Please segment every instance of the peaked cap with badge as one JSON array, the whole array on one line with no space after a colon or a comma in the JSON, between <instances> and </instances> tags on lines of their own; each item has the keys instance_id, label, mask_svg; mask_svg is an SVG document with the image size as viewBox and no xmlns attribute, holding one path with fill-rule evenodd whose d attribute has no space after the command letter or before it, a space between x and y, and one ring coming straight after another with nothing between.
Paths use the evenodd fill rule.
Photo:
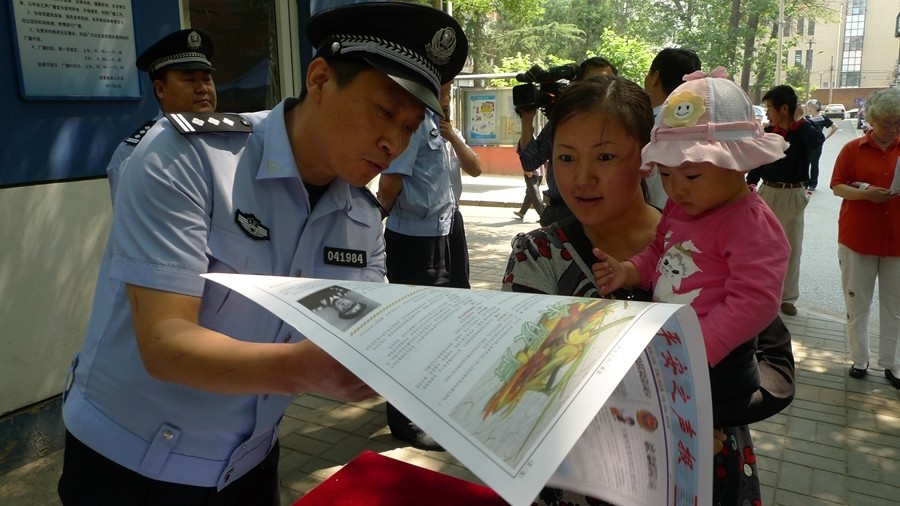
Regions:
<instances>
[{"instance_id":1,"label":"peaked cap with badge","mask_svg":"<svg viewBox=\"0 0 900 506\"><path fill-rule=\"evenodd\" d=\"M437 114L443 116L439 100L441 85L450 81L460 72L468 54L467 38L457 21L443 11L424 5L394 2L372 2L339 7L323 11L313 16L307 26L307 35L318 56L361 59L393 80Z\"/></svg>"},{"instance_id":2,"label":"peaked cap with badge","mask_svg":"<svg viewBox=\"0 0 900 506\"><path fill-rule=\"evenodd\" d=\"M159 40L140 54L136 61L137 69L148 72L152 77L157 71L170 69L193 70L202 70L211 72L215 70L210 62L213 52L213 46L212 39L205 33L196 29L185 29L169 34Z\"/></svg>"}]
</instances>

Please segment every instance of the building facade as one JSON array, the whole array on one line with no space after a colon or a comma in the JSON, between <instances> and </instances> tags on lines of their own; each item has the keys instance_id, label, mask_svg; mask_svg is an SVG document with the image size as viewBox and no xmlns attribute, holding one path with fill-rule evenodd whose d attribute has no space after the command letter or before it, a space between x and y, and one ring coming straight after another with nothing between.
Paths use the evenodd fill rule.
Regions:
<instances>
[{"instance_id":1,"label":"building facade","mask_svg":"<svg viewBox=\"0 0 900 506\"><path fill-rule=\"evenodd\" d=\"M799 40L797 46L786 48L787 66L800 65L807 69L808 89L812 90L811 97L820 100L822 104L841 103L848 109L858 108L869 94L900 82L898 75L898 63L900 56L900 40L896 36L897 23L900 4L897 0L831 0L822 4L830 13L829 18L812 20L805 18L789 19L784 22L784 39Z\"/></svg>"}]
</instances>

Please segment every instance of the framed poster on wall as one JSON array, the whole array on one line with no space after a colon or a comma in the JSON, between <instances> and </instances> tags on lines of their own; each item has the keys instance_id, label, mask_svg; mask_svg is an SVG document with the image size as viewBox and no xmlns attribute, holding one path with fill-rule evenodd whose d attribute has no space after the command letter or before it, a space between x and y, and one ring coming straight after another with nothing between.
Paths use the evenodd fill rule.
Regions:
<instances>
[{"instance_id":1,"label":"framed poster on wall","mask_svg":"<svg viewBox=\"0 0 900 506\"><path fill-rule=\"evenodd\" d=\"M138 71L134 65L136 58L136 48L131 0L10 0L11 20L21 95L27 100L99 99L139 99L141 95Z\"/></svg>"}]
</instances>

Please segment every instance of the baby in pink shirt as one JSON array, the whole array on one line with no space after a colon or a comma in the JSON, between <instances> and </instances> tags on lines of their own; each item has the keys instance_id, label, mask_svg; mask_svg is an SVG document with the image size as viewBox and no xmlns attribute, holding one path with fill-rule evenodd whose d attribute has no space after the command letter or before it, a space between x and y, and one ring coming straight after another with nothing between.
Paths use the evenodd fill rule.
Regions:
<instances>
[{"instance_id":1,"label":"baby in pink shirt","mask_svg":"<svg viewBox=\"0 0 900 506\"><path fill-rule=\"evenodd\" d=\"M651 141L642 150L643 170L657 169L668 199L654 240L643 252L621 263L597 249L593 250L599 261L592 266L595 283L603 295L622 287L653 288L655 301L690 305L698 315L709 363L713 402L751 394L760 386L756 357L756 337L778 314L785 271L790 249L781 225L762 199L745 183L745 172L783 157L788 144L777 134L765 133L755 119L751 102L742 89L726 78L718 68L710 78L699 71L684 77L686 82L674 90L665 102L651 134Z\"/></svg>"}]
</instances>

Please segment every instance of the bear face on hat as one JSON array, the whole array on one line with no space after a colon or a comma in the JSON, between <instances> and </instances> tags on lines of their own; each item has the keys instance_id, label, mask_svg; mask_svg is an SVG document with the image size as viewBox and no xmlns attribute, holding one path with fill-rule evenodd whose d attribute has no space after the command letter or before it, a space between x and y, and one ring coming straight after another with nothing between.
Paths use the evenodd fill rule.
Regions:
<instances>
[{"instance_id":1,"label":"bear face on hat","mask_svg":"<svg viewBox=\"0 0 900 506\"><path fill-rule=\"evenodd\" d=\"M323 11L312 17L307 27L307 35L318 56L361 59L393 80L437 114L442 115L439 99L441 85L452 80L462 68L468 53L467 39L459 24L452 17L437 9L423 5L393 2L374 2L344 6Z\"/></svg>"},{"instance_id":2,"label":"bear face on hat","mask_svg":"<svg viewBox=\"0 0 900 506\"><path fill-rule=\"evenodd\" d=\"M788 145L780 135L765 132L755 119L751 101L745 92L735 83L727 79L724 68L719 67L709 77L699 71L685 76L685 82L674 90L665 101L651 133L651 141L642 148L642 169L649 170L658 165L677 167L687 163L711 163L716 166L740 172L745 172L784 157Z\"/></svg>"},{"instance_id":3,"label":"bear face on hat","mask_svg":"<svg viewBox=\"0 0 900 506\"><path fill-rule=\"evenodd\" d=\"M169 34L159 40L140 54L136 61L137 68L148 72L152 77L157 71L170 69L215 71L210 61L213 53L213 44L211 38L202 31L194 29L185 29Z\"/></svg>"}]
</instances>

